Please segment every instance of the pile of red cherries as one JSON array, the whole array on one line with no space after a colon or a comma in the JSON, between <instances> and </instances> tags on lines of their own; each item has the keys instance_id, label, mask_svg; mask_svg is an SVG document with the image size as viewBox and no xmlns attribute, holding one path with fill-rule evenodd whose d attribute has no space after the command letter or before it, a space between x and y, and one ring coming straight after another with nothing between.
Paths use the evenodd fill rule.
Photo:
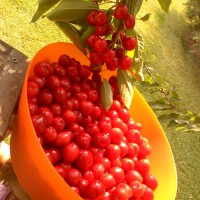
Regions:
<instances>
[{"instance_id":1,"label":"pile of red cherries","mask_svg":"<svg viewBox=\"0 0 200 200\"><path fill-rule=\"evenodd\" d=\"M66 55L60 55L56 62L49 63L45 61L38 62L34 68L34 75L28 78L27 87L27 93L28 105L32 122L39 141L43 148L46 155L58 173L74 191L80 195L84 200L152 200L154 197L154 192L158 184L156 179L150 172L150 162L148 157L151 152L151 147L147 139L142 136L140 132L142 127L140 123L135 122L130 116L129 112L115 97L111 107L107 112L101 104L101 95L99 90L101 83L101 76L97 73L92 73L91 68Z\"/></svg>"}]
</instances>

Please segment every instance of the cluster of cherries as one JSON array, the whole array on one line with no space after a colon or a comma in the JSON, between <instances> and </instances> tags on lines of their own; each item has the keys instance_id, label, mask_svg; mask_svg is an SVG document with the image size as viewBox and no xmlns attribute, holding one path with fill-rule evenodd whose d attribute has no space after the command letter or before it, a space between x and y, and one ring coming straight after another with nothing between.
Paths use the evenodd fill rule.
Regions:
<instances>
[{"instance_id":1,"label":"cluster of cherries","mask_svg":"<svg viewBox=\"0 0 200 200\"><path fill-rule=\"evenodd\" d=\"M89 25L94 26L94 33L88 36L86 43L90 50L90 61L94 69L101 65L106 64L107 69L113 71L117 69L118 67L124 70L128 70L131 66L132 60L129 56L126 55L126 51L132 51L136 46L136 39L133 37L129 37L125 34L124 30L133 28L135 24L135 19L133 15L128 12L128 8L123 4L119 4L114 10L113 19L118 21L118 27L114 28L112 25L113 21L109 23L109 17L105 11L99 10L95 10L90 12L87 17L87 21Z\"/></svg>"},{"instance_id":2,"label":"cluster of cherries","mask_svg":"<svg viewBox=\"0 0 200 200\"><path fill-rule=\"evenodd\" d=\"M57 62L49 63L42 61L35 65L34 70L34 74L29 79L27 85L27 90L28 104L31 117L38 139L51 163L55 169L71 188L81 196L84 200L152 200L154 197L154 191L158 184L156 178L150 174L150 162L148 157L151 152L151 147L147 139L142 136L140 132L142 124L134 122L126 108L122 106L118 100L114 100L111 107L108 111L103 108L100 102L100 95L99 86L101 83L101 78L91 72L91 68L66 55L61 55Z\"/></svg>"}]
</instances>

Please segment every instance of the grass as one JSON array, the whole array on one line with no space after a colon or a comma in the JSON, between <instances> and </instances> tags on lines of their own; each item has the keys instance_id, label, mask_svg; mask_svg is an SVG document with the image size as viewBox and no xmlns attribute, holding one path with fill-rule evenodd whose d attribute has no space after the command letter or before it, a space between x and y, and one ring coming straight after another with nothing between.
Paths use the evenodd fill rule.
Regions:
<instances>
[{"instance_id":1,"label":"grass","mask_svg":"<svg viewBox=\"0 0 200 200\"><path fill-rule=\"evenodd\" d=\"M168 14L164 13L160 8L159 5L154 2L149 0L148 2L144 1L142 9L138 15L142 16L147 13L152 13L148 22L140 22L136 25L144 37L145 45L143 55L146 62L151 67L172 86L174 86L181 99L182 105L189 110L200 113L200 78L200 65L191 54L188 53L189 51L183 43L183 34L186 29L187 25L186 19L184 15L184 1L173 1ZM166 133L174 155L177 168L178 178L178 185L177 200L200 199L200 174L199 170L200 166L200 155L198 151L200 142L200 133L187 133L174 131L174 128L169 128L164 124L162 124ZM147 94L145 90L141 88L141 91L147 100L152 100L157 98L153 95Z\"/></svg>"},{"instance_id":2,"label":"grass","mask_svg":"<svg viewBox=\"0 0 200 200\"><path fill-rule=\"evenodd\" d=\"M168 14L162 11L157 2L152 0L144 1L144 3L138 17L148 13L152 13L150 18L147 22L137 21L137 28L142 34L145 41L144 58L149 66L154 68L156 72L162 76L171 85L175 87L182 100L183 107L195 112L200 113L200 78L200 67L194 58L190 55L188 50L183 44L182 36L187 24L184 14L184 0L176 1L174 0ZM32 17L37 7L37 1L19 0L1 0L0 9L0 38L27 55L31 58L42 47L49 43L60 41L67 41L67 39L55 25L46 19L41 19L35 24L30 23ZM178 187L177 200L200 199L200 171L200 155L198 151L200 142L200 133L188 133L175 131L174 128L167 128L165 124L162 124L170 143L175 159L178 175ZM148 100L155 99L155 96L148 94L142 88L141 91Z\"/></svg>"}]
</instances>

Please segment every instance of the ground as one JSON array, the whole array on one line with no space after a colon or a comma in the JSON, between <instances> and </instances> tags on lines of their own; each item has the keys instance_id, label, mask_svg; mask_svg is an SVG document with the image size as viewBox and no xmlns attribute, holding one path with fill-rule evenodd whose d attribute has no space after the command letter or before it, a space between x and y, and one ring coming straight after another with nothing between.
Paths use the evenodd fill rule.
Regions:
<instances>
[{"instance_id":1,"label":"ground","mask_svg":"<svg viewBox=\"0 0 200 200\"><path fill-rule=\"evenodd\" d=\"M145 42L145 46L143 55L146 62L158 72L170 85L175 86L176 90L180 96L183 106L192 111L200 114L200 65L190 53L183 41L187 22L184 12L184 0L177 1L173 1L168 14L162 11L156 1L150 0L144 3L138 17L147 13L151 13L150 19L146 22L138 21L136 28L142 33ZM60 41L67 41L67 39L61 31L52 23L45 19L41 19L35 24L30 23L32 17L37 7L37 1L19 0L1 0L0 9L0 38L25 54L31 58L42 47L49 43ZM200 155L198 151L200 144L200 133L188 133L177 131L173 128L168 128L162 124L173 152L176 164L178 176L178 190L176 200L200 199L200 170ZM148 100L154 98L152 95L146 94L144 90L140 90Z\"/></svg>"}]
</instances>

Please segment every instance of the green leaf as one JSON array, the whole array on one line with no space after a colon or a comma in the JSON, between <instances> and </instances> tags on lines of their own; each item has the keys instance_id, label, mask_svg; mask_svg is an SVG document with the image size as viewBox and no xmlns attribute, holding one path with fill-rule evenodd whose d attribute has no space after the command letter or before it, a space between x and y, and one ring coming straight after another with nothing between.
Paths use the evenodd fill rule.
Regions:
<instances>
[{"instance_id":1,"label":"green leaf","mask_svg":"<svg viewBox=\"0 0 200 200\"><path fill-rule=\"evenodd\" d=\"M169 107L167 103L163 101L161 101L157 100L159 101L149 102L148 102L153 109L156 110L165 110L169 109Z\"/></svg>"},{"instance_id":2,"label":"green leaf","mask_svg":"<svg viewBox=\"0 0 200 200\"><path fill-rule=\"evenodd\" d=\"M173 90L169 90L171 91L169 93L171 98L179 100L179 96L177 92Z\"/></svg>"},{"instance_id":3,"label":"green leaf","mask_svg":"<svg viewBox=\"0 0 200 200\"><path fill-rule=\"evenodd\" d=\"M146 21L148 21L150 17L151 14L149 13L143 16L144 17L139 18L139 20Z\"/></svg>"},{"instance_id":4,"label":"green leaf","mask_svg":"<svg viewBox=\"0 0 200 200\"><path fill-rule=\"evenodd\" d=\"M101 100L102 104L106 110L109 110L112 104L113 100L113 95L111 87L108 81L104 78L100 89L101 93Z\"/></svg>"},{"instance_id":5,"label":"green leaf","mask_svg":"<svg viewBox=\"0 0 200 200\"><path fill-rule=\"evenodd\" d=\"M166 12L168 12L171 2L171 0L158 0L159 3L162 9Z\"/></svg>"},{"instance_id":6,"label":"green leaf","mask_svg":"<svg viewBox=\"0 0 200 200\"><path fill-rule=\"evenodd\" d=\"M38 8L33 17L31 21L32 22L36 22L44 13L50 9L60 1L61 0L39 0L39 3Z\"/></svg>"},{"instance_id":7,"label":"green leaf","mask_svg":"<svg viewBox=\"0 0 200 200\"><path fill-rule=\"evenodd\" d=\"M144 0L128 0L127 2L127 6L129 10L129 12L135 16L136 16L140 9L142 5L143 1Z\"/></svg>"},{"instance_id":8,"label":"green leaf","mask_svg":"<svg viewBox=\"0 0 200 200\"><path fill-rule=\"evenodd\" d=\"M90 1L72 0L62 0L56 8L49 13L47 15L48 18L53 21L74 21L85 18L85 21L88 14L91 10L95 10L98 9L98 5L94 2Z\"/></svg>"},{"instance_id":9,"label":"green leaf","mask_svg":"<svg viewBox=\"0 0 200 200\"><path fill-rule=\"evenodd\" d=\"M123 100L124 103L127 108L129 109L134 95L134 87L133 82L134 84L134 79L132 75L126 70L121 70L123 69L118 68L117 73L117 79L119 91Z\"/></svg>"},{"instance_id":10,"label":"green leaf","mask_svg":"<svg viewBox=\"0 0 200 200\"><path fill-rule=\"evenodd\" d=\"M135 50L134 57L137 58L141 58L144 47L144 40L142 35L137 32L136 33L137 45Z\"/></svg>"},{"instance_id":11,"label":"green leaf","mask_svg":"<svg viewBox=\"0 0 200 200\"><path fill-rule=\"evenodd\" d=\"M86 50L83 45L79 34L77 29L74 26L67 22L56 22L56 24L63 32L80 50L86 55L87 54Z\"/></svg>"}]
</instances>

